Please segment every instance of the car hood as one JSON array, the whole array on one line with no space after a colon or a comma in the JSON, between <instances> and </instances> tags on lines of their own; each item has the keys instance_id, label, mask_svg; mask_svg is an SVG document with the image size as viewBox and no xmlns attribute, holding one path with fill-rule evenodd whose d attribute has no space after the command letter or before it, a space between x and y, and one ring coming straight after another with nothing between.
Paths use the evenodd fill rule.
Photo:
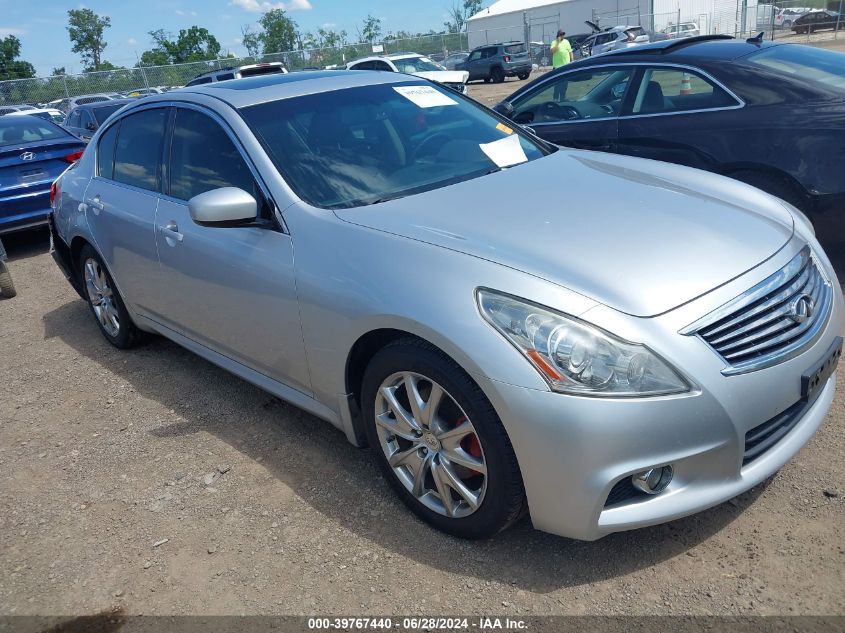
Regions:
<instances>
[{"instance_id":1,"label":"car hood","mask_svg":"<svg viewBox=\"0 0 845 633\"><path fill-rule=\"evenodd\" d=\"M466 71L422 71L414 73L413 75L441 83L466 83L469 73Z\"/></svg>"},{"instance_id":2,"label":"car hood","mask_svg":"<svg viewBox=\"0 0 845 633\"><path fill-rule=\"evenodd\" d=\"M477 256L545 279L636 317L659 315L702 295L752 269L780 250L793 236L793 219L785 206L771 196L739 182L702 171L649 160L579 150L560 150L549 156L459 184L374 205L335 211L342 220Z\"/></svg>"}]
</instances>

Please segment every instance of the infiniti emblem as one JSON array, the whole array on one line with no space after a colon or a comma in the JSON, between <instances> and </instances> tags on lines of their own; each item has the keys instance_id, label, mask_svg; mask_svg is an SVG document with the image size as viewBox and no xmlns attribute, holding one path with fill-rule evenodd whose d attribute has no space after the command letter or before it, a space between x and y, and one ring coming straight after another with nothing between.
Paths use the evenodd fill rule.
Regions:
<instances>
[{"instance_id":1,"label":"infiniti emblem","mask_svg":"<svg viewBox=\"0 0 845 633\"><path fill-rule=\"evenodd\" d=\"M812 298L809 295L803 294L794 301L790 307L789 318L798 323L803 323L812 316L814 305Z\"/></svg>"},{"instance_id":2,"label":"infiniti emblem","mask_svg":"<svg viewBox=\"0 0 845 633\"><path fill-rule=\"evenodd\" d=\"M33 159L34 157L35 156L33 152L28 151L23 153L20 156L21 159L25 161L29 161Z\"/></svg>"}]
</instances>

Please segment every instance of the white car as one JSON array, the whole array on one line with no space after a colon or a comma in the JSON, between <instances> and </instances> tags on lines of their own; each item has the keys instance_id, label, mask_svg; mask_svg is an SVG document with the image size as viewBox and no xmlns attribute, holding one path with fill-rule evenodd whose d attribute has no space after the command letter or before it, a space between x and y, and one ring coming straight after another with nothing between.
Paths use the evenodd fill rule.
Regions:
<instances>
[{"instance_id":1,"label":"white car","mask_svg":"<svg viewBox=\"0 0 845 633\"><path fill-rule=\"evenodd\" d=\"M413 53L401 53L403 54L372 56L349 62L346 67L349 70L373 70L404 73L417 76L437 82L461 93L466 93L466 85L469 75L468 71L449 70L425 56Z\"/></svg>"},{"instance_id":2,"label":"white car","mask_svg":"<svg viewBox=\"0 0 845 633\"><path fill-rule=\"evenodd\" d=\"M790 29L796 19L811 11L811 9L806 7L792 7L782 9L774 16L774 25L779 28Z\"/></svg>"},{"instance_id":3,"label":"white car","mask_svg":"<svg viewBox=\"0 0 845 633\"><path fill-rule=\"evenodd\" d=\"M598 30L584 40L581 46L582 56L592 56L615 50L623 49L643 43L647 43L651 40L642 26L617 26L602 30ZM593 29L598 29L597 25L587 22Z\"/></svg>"},{"instance_id":4,"label":"white car","mask_svg":"<svg viewBox=\"0 0 845 633\"><path fill-rule=\"evenodd\" d=\"M677 39L696 36L700 35L700 31L698 25L692 22L683 23L670 25L661 31L662 33L667 35L671 39Z\"/></svg>"},{"instance_id":5,"label":"white car","mask_svg":"<svg viewBox=\"0 0 845 633\"><path fill-rule=\"evenodd\" d=\"M53 108L36 108L34 109L18 111L9 113L8 116L27 115L34 116L48 120L61 125L65 120L65 115L60 110Z\"/></svg>"}]
</instances>

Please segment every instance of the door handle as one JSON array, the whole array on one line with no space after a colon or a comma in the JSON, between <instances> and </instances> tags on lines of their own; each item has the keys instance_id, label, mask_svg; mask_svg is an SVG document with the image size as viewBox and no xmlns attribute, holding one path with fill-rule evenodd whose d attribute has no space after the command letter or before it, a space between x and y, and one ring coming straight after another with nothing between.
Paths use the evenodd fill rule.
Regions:
<instances>
[{"instance_id":1,"label":"door handle","mask_svg":"<svg viewBox=\"0 0 845 633\"><path fill-rule=\"evenodd\" d=\"M105 209L105 206L101 199L100 195L98 193L93 199L87 200L87 204L91 206L94 210L95 214L99 215L99 212Z\"/></svg>"},{"instance_id":2,"label":"door handle","mask_svg":"<svg viewBox=\"0 0 845 633\"><path fill-rule=\"evenodd\" d=\"M180 243L183 241L184 237L182 233L178 232L178 227L176 223L172 221L165 225L159 225L158 228L159 232L168 240L172 240Z\"/></svg>"}]
</instances>

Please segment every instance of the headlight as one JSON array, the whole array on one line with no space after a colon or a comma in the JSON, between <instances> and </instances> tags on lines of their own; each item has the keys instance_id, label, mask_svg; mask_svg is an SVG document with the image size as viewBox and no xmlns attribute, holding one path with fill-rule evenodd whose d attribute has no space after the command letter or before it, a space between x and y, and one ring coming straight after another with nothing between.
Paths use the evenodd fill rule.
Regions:
<instances>
[{"instance_id":1,"label":"headlight","mask_svg":"<svg viewBox=\"0 0 845 633\"><path fill-rule=\"evenodd\" d=\"M687 382L665 362L644 346L627 342L573 317L564 315L517 298L480 288L477 292L477 300L482 316L525 355L546 380L554 391L583 395L606 396L641 396L662 395L690 391Z\"/></svg>"}]
</instances>

